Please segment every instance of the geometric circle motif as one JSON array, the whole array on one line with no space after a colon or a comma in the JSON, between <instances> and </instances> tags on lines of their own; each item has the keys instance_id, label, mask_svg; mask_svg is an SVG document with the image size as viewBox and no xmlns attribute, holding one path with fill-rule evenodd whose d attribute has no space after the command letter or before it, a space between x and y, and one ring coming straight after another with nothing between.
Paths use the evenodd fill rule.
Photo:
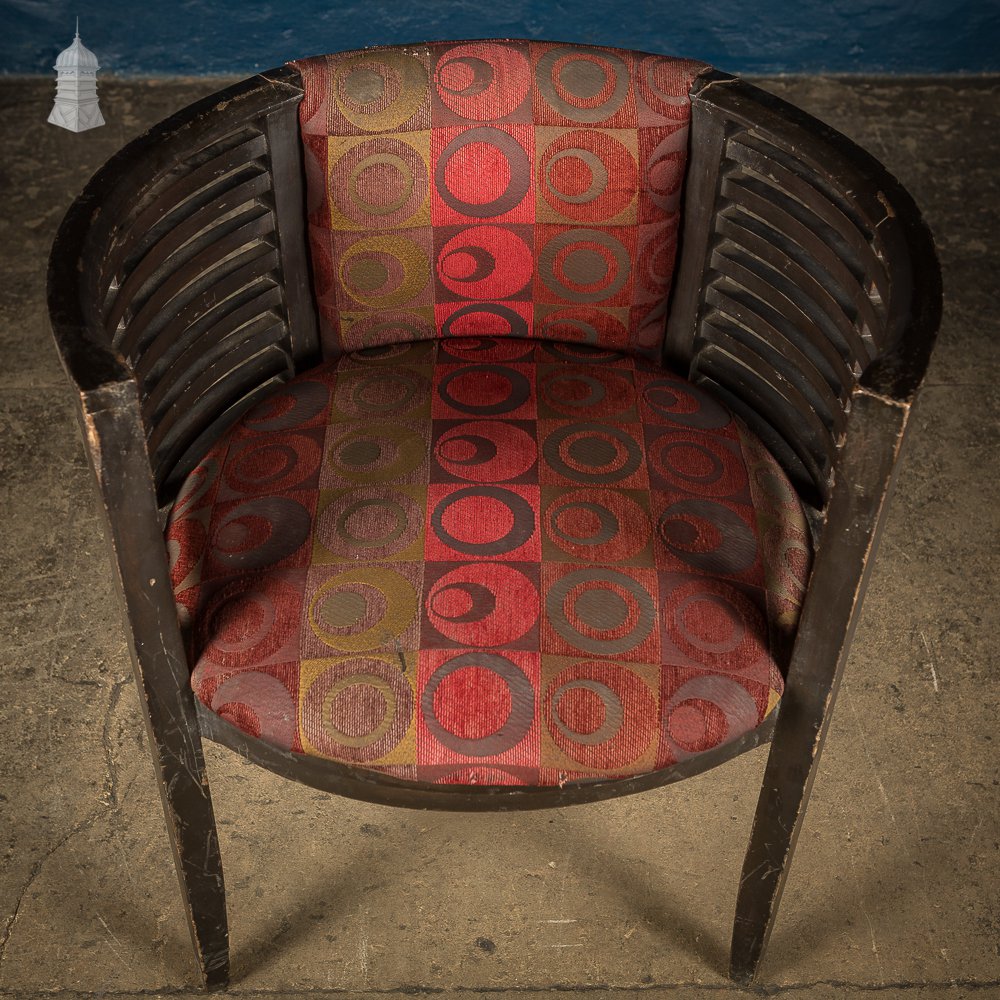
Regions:
<instances>
[{"instance_id":1,"label":"geometric circle motif","mask_svg":"<svg viewBox=\"0 0 1000 1000\"><path fill-rule=\"evenodd\" d=\"M527 96L531 80L530 66L525 56L516 50L505 46L493 44L486 46L478 45L457 45L449 49L440 57L434 72L434 81L437 94L444 105L459 117L474 121L483 121L505 117L517 109Z\"/></svg>"},{"instance_id":2,"label":"geometric circle motif","mask_svg":"<svg viewBox=\"0 0 1000 1000\"><path fill-rule=\"evenodd\" d=\"M621 663L592 661L574 664L562 670L547 685L542 697L542 715L550 736L561 750L584 767L600 770L615 770L625 768L645 753L657 729L657 701L646 682L636 673Z\"/></svg>"},{"instance_id":3,"label":"geometric circle motif","mask_svg":"<svg viewBox=\"0 0 1000 1000\"><path fill-rule=\"evenodd\" d=\"M654 599L640 581L605 566L575 570L563 576L550 586L546 594L546 609L550 624L567 643L584 653L613 656L628 652L640 646L652 633L656 619L656 608Z\"/></svg>"},{"instance_id":4,"label":"geometric circle motif","mask_svg":"<svg viewBox=\"0 0 1000 1000\"><path fill-rule=\"evenodd\" d=\"M717 436L705 435L692 436L688 431L669 431L647 442L646 452L650 468L667 483L679 485L686 491L707 496L724 497L738 495L746 489L747 473L742 456L737 449L728 446L730 442Z\"/></svg>"},{"instance_id":5,"label":"geometric circle motif","mask_svg":"<svg viewBox=\"0 0 1000 1000\"><path fill-rule=\"evenodd\" d=\"M653 413L671 423L704 430L720 429L729 425L733 419L730 413L709 395L691 384L669 377L651 379L643 388L643 400Z\"/></svg>"},{"instance_id":6,"label":"geometric circle motif","mask_svg":"<svg viewBox=\"0 0 1000 1000\"><path fill-rule=\"evenodd\" d=\"M557 233L541 248L537 263L539 274L542 280L551 291L565 301L576 303L593 303L613 298L624 288L631 276L631 260L628 252L621 242L607 231L579 228Z\"/></svg>"},{"instance_id":7,"label":"geometric circle motif","mask_svg":"<svg viewBox=\"0 0 1000 1000\"><path fill-rule=\"evenodd\" d=\"M592 224L615 217L625 210L634 199L638 186L638 169L634 155L617 139L607 133L585 130L578 130L559 136L539 155L538 176L539 188L550 207L566 218Z\"/></svg>"},{"instance_id":8,"label":"geometric circle motif","mask_svg":"<svg viewBox=\"0 0 1000 1000\"><path fill-rule=\"evenodd\" d=\"M423 156L411 145L393 136L381 136L364 140L346 151L329 169L329 191L335 210L356 227L386 229L401 227L419 210L426 200L428 189L428 168Z\"/></svg>"},{"instance_id":9,"label":"geometric circle motif","mask_svg":"<svg viewBox=\"0 0 1000 1000\"><path fill-rule=\"evenodd\" d=\"M386 368L375 370L359 369L342 375L337 380L334 396L336 406L344 413L357 418L383 417L393 413L402 414L429 397L429 383L427 378L420 373L400 368Z\"/></svg>"},{"instance_id":10,"label":"geometric circle motif","mask_svg":"<svg viewBox=\"0 0 1000 1000\"><path fill-rule=\"evenodd\" d=\"M273 656L298 631L300 599L299 591L291 584L274 576L242 576L213 595L199 613L198 638L203 657L225 668L256 665Z\"/></svg>"},{"instance_id":11,"label":"geometric circle motif","mask_svg":"<svg viewBox=\"0 0 1000 1000\"><path fill-rule=\"evenodd\" d=\"M312 519L308 509L290 497L270 496L244 502L228 510L213 528L211 543L211 558L213 563L229 571L258 569L275 564L295 552L309 537L312 527Z\"/></svg>"},{"instance_id":12,"label":"geometric circle motif","mask_svg":"<svg viewBox=\"0 0 1000 1000\"><path fill-rule=\"evenodd\" d=\"M565 46L551 49L542 55L537 64L536 81L539 93L554 110L572 121L592 124L605 121L613 116L625 102L630 86L629 72L624 62L617 56L605 51L583 50L575 47Z\"/></svg>"},{"instance_id":13,"label":"geometric circle motif","mask_svg":"<svg viewBox=\"0 0 1000 1000\"><path fill-rule=\"evenodd\" d=\"M636 269L637 281L650 297L661 296L671 283L677 246L677 235L675 227L664 225L658 229L654 236L641 249Z\"/></svg>"},{"instance_id":14,"label":"geometric circle motif","mask_svg":"<svg viewBox=\"0 0 1000 1000\"><path fill-rule=\"evenodd\" d=\"M460 645L468 647L494 647L517 641L531 629L538 617L538 595L536 587L519 569L501 563L493 564L473 563L450 570L429 587L425 601L425 607L428 619L438 632Z\"/></svg>"},{"instance_id":15,"label":"geometric circle motif","mask_svg":"<svg viewBox=\"0 0 1000 1000\"><path fill-rule=\"evenodd\" d=\"M530 187L531 167L526 149L512 135L496 127L478 127L465 130L449 142L439 156L435 169L435 187L443 202L459 214L474 218L494 218L512 211L522 202ZM506 178L506 185L498 192L491 189L492 198L482 201L485 177Z\"/></svg>"},{"instance_id":16,"label":"geometric circle motif","mask_svg":"<svg viewBox=\"0 0 1000 1000\"><path fill-rule=\"evenodd\" d=\"M555 310L536 320L538 339L548 338L557 341L572 341L608 347L623 348L629 341L629 332L622 322L610 313L593 308L567 307Z\"/></svg>"},{"instance_id":17,"label":"geometric circle motif","mask_svg":"<svg viewBox=\"0 0 1000 1000\"><path fill-rule=\"evenodd\" d=\"M434 456L441 468L451 475L465 480L483 483L511 481L530 470L537 459L537 447L534 437L525 430L509 422L486 420L460 423L440 434L434 442Z\"/></svg>"},{"instance_id":18,"label":"geometric circle motif","mask_svg":"<svg viewBox=\"0 0 1000 1000\"><path fill-rule=\"evenodd\" d=\"M442 745L463 756L482 757L499 755L516 746L530 730L534 717L535 693L532 683L517 664L502 654L485 652L469 652L451 658L437 668L428 680L421 695L421 711L428 729ZM490 711L498 700L496 693L497 680L501 683L510 707L502 723L486 734L472 737L456 732L454 724L447 726L451 708L460 718L470 713ZM482 704L485 700L476 689L489 691L491 705ZM456 706L454 694L461 694L464 704Z\"/></svg>"},{"instance_id":19,"label":"geometric circle motif","mask_svg":"<svg viewBox=\"0 0 1000 1000\"><path fill-rule=\"evenodd\" d=\"M210 706L214 712L247 733L285 750L291 749L295 737L297 710L292 695L281 681L270 675L255 671L244 671L231 676L220 685L211 697Z\"/></svg>"},{"instance_id":20,"label":"geometric circle motif","mask_svg":"<svg viewBox=\"0 0 1000 1000\"><path fill-rule=\"evenodd\" d=\"M688 87L679 85L678 66L672 59L656 55L648 55L641 58L635 72L635 77L640 95L651 110L663 117L680 120L686 120L689 114Z\"/></svg>"},{"instance_id":21,"label":"geometric circle motif","mask_svg":"<svg viewBox=\"0 0 1000 1000\"><path fill-rule=\"evenodd\" d=\"M171 511L171 521L175 523L184 515L195 509L199 503L211 490L219 478L220 469L219 460L210 454L190 473L182 485Z\"/></svg>"},{"instance_id":22,"label":"geometric circle motif","mask_svg":"<svg viewBox=\"0 0 1000 1000\"><path fill-rule=\"evenodd\" d=\"M738 574L750 569L756 561L758 547L755 533L733 510L721 504L706 500L690 499L672 504L661 513L656 528L657 536L672 553L687 564L706 573L728 575Z\"/></svg>"},{"instance_id":23,"label":"geometric circle motif","mask_svg":"<svg viewBox=\"0 0 1000 1000\"><path fill-rule=\"evenodd\" d=\"M345 292L364 306L374 309L394 308L412 301L427 287L430 279L430 264L425 250L408 238L393 234L381 234L360 238L341 252L338 265L338 279Z\"/></svg>"},{"instance_id":24,"label":"geometric circle motif","mask_svg":"<svg viewBox=\"0 0 1000 1000\"><path fill-rule=\"evenodd\" d=\"M411 118L419 108L427 91L427 72L418 59L398 51L383 51L378 53L363 53L344 60L337 66L331 86L332 97L340 113L360 130L368 132L386 132L398 128Z\"/></svg>"},{"instance_id":25,"label":"geometric circle motif","mask_svg":"<svg viewBox=\"0 0 1000 1000\"><path fill-rule=\"evenodd\" d=\"M510 229L487 225L464 228L446 242L437 253L437 274L440 281L450 292L464 299L492 300L509 298L522 291L530 282L534 268L534 253L522 237Z\"/></svg>"},{"instance_id":26,"label":"geometric circle motif","mask_svg":"<svg viewBox=\"0 0 1000 1000\"><path fill-rule=\"evenodd\" d=\"M688 133L687 127L680 127L663 139L646 159L644 164L645 176L644 193L649 200L665 214L671 214L679 208L680 194L684 173Z\"/></svg>"},{"instance_id":27,"label":"geometric circle motif","mask_svg":"<svg viewBox=\"0 0 1000 1000\"><path fill-rule=\"evenodd\" d=\"M314 439L303 435L286 434L279 437L253 438L245 442L234 443L225 459L224 480L229 488L240 494L275 493L289 490L310 477L320 465L321 449Z\"/></svg>"},{"instance_id":28,"label":"geometric circle motif","mask_svg":"<svg viewBox=\"0 0 1000 1000\"><path fill-rule=\"evenodd\" d=\"M702 665L721 671L739 671L757 664L766 653L767 627L760 609L740 590L710 577L704 577L681 583L670 591L661 610L666 635L680 651Z\"/></svg>"},{"instance_id":29,"label":"geometric circle motif","mask_svg":"<svg viewBox=\"0 0 1000 1000\"><path fill-rule=\"evenodd\" d=\"M322 754L331 758L362 763L373 761L388 754L405 736L413 716L413 692L397 665L377 657L357 657L328 666L312 680L302 698L302 728L304 738Z\"/></svg>"},{"instance_id":30,"label":"geometric circle motif","mask_svg":"<svg viewBox=\"0 0 1000 1000\"><path fill-rule=\"evenodd\" d=\"M321 382L304 380L293 382L254 406L242 420L243 425L261 433L293 429L304 425L322 412L329 401L330 389Z\"/></svg>"},{"instance_id":31,"label":"geometric circle motif","mask_svg":"<svg viewBox=\"0 0 1000 1000\"><path fill-rule=\"evenodd\" d=\"M438 539L455 551L473 557L496 556L515 551L527 542L535 533L535 511L527 500L510 490L493 486L472 486L449 492L431 512L430 523Z\"/></svg>"},{"instance_id":32,"label":"geometric circle motif","mask_svg":"<svg viewBox=\"0 0 1000 1000\"><path fill-rule=\"evenodd\" d=\"M345 480L367 484L374 480L393 481L409 474L421 464L425 455L425 445L421 436L412 430L389 423L379 423L360 427L350 426L330 446L327 453L327 467Z\"/></svg>"},{"instance_id":33,"label":"geometric circle motif","mask_svg":"<svg viewBox=\"0 0 1000 1000\"><path fill-rule=\"evenodd\" d=\"M752 695L732 678L713 675L695 677L682 684L664 704L662 716L662 739L671 750L676 761L684 760L726 742L734 740L757 726L759 713L758 707Z\"/></svg>"},{"instance_id":34,"label":"geometric circle motif","mask_svg":"<svg viewBox=\"0 0 1000 1000\"><path fill-rule=\"evenodd\" d=\"M316 589L309 602L308 621L316 637L332 648L346 652L358 652L371 650L389 643L411 626L417 611L418 597L412 584L404 576L385 568L369 566L342 572L326 580Z\"/></svg>"},{"instance_id":35,"label":"geometric circle motif","mask_svg":"<svg viewBox=\"0 0 1000 1000\"><path fill-rule=\"evenodd\" d=\"M317 513L314 535L330 553L342 559L386 559L406 549L419 537L423 522L424 506L402 491L388 487L369 486L355 488L333 499Z\"/></svg>"},{"instance_id":36,"label":"geometric circle motif","mask_svg":"<svg viewBox=\"0 0 1000 1000\"><path fill-rule=\"evenodd\" d=\"M528 320L519 313L507 306L497 303L481 303L477 302L461 306L447 316L441 324L440 333L442 338L494 337L508 337L525 338L529 336ZM523 347L516 352L523 354Z\"/></svg>"},{"instance_id":37,"label":"geometric circle motif","mask_svg":"<svg viewBox=\"0 0 1000 1000\"><path fill-rule=\"evenodd\" d=\"M585 484L604 485L624 480L638 471L644 462L640 444L624 428L589 422L581 422L560 427L548 435L542 446L543 455L551 468L568 479Z\"/></svg>"},{"instance_id":38,"label":"geometric circle motif","mask_svg":"<svg viewBox=\"0 0 1000 1000\"><path fill-rule=\"evenodd\" d=\"M538 383L538 395L547 405L561 414L575 418L585 414L606 419L615 418L633 406L635 398L634 388L629 379L613 370L584 366L575 367L561 365L543 374Z\"/></svg>"},{"instance_id":39,"label":"geometric circle motif","mask_svg":"<svg viewBox=\"0 0 1000 1000\"><path fill-rule=\"evenodd\" d=\"M342 328L341 339L344 349L350 351L357 351L365 348L397 344L407 345L413 342L433 339L437 334L432 321L414 312L404 312L396 313L379 311L359 315Z\"/></svg>"},{"instance_id":40,"label":"geometric circle motif","mask_svg":"<svg viewBox=\"0 0 1000 1000\"><path fill-rule=\"evenodd\" d=\"M561 494L549 503L544 512L546 536L573 559L596 563L616 564L631 559L648 544L651 532L649 516L638 503L620 491L590 488Z\"/></svg>"},{"instance_id":41,"label":"geometric circle motif","mask_svg":"<svg viewBox=\"0 0 1000 1000\"><path fill-rule=\"evenodd\" d=\"M467 366L451 371L438 380L436 387L438 396L452 408L472 416L488 416L512 412L527 403L531 397L531 384L523 373L513 368L495 364L479 364Z\"/></svg>"},{"instance_id":42,"label":"geometric circle motif","mask_svg":"<svg viewBox=\"0 0 1000 1000\"><path fill-rule=\"evenodd\" d=\"M519 333L511 337L499 335L456 336L441 342L439 348L444 358L451 358L467 362L482 362L507 363L515 361L531 361L535 348L533 344L521 340Z\"/></svg>"}]
</instances>

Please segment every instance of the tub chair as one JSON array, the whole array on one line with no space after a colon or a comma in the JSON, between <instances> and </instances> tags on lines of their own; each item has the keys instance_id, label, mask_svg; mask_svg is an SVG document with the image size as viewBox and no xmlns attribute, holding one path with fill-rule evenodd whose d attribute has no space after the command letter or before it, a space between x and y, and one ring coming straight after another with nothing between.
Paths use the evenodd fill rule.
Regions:
<instances>
[{"instance_id":1,"label":"tub chair","mask_svg":"<svg viewBox=\"0 0 1000 1000\"><path fill-rule=\"evenodd\" d=\"M561 806L647 790L704 771L768 740L771 745L739 889L730 975L749 982L768 940L873 559L898 457L938 324L941 289L931 240L910 197L874 158L802 111L705 64L616 49L505 40L372 49L312 58L261 74L184 109L129 144L98 172L69 210L52 251L48 289L55 340L71 381L102 507L170 837L201 972L209 988L228 981L226 894L201 739L219 742L263 767L338 795L420 809L503 810Z\"/></svg>"}]
</instances>

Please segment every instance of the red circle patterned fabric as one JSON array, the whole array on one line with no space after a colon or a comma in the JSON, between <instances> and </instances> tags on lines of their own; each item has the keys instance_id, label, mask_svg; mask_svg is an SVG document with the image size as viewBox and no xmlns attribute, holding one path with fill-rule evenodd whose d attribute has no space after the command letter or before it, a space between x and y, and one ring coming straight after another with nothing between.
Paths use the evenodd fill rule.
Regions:
<instances>
[{"instance_id":1,"label":"red circle patterned fabric","mask_svg":"<svg viewBox=\"0 0 1000 1000\"><path fill-rule=\"evenodd\" d=\"M299 113L306 168L310 246L325 356L382 344L448 336L509 335L562 341L576 339L659 359L678 236L680 194L686 160L692 82L705 64L624 50L524 41L478 41L345 52L297 62L306 92Z\"/></svg>"},{"instance_id":2,"label":"red circle patterned fabric","mask_svg":"<svg viewBox=\"0 0 1000 1000\"><path fill-rule=\"evenodd\" d=\"M684 380L633 356L583 345L504 338L457 338L365 349L300 376L247 414L194 470L179 494L167 530L176 600L191 646L194 691L206 706L241 729L278 747L417 780L471 784L548 785L653 772L737 738L760 724L781 698L783 650L795 626L811 555L802 510L783 472L762 445L712 397Z\"/></svg>"}]
</instances>

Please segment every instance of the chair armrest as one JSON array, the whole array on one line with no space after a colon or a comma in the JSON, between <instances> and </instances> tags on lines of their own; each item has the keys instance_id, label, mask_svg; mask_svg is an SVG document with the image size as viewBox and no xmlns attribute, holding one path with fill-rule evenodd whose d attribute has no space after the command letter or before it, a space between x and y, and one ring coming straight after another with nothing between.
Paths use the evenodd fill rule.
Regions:
<instances>
[{"instance_id":1,"label":"chair armrest","mask_svg":"<svg viewBox=\"0 0 1000 1000\"><path fill-rule=\"evenodd\" d=\"M693 98L692 154L686 198L682 256L667 338L668 362L687 369L691 380L710 385L749 424L784 465L804 500L819 509L829 500L837 451L843 442L855 394L866 391L908 405L924 376L940 316L941 284L932 239L909 195L881 164L842 135L798 109L746 83L716 72L699 78Z\"/></svg>"},{"instance_id":2,"label":"chair armrest","mask_svg":"<svg viewBox=\"0 0 1000 1000\"><path fill-rule=\"evenodd\" d=\"M68 212L54 244L49 267L49 298L55 339L66 370L80 392L83 407L95 393L106 401L106 387L135 381L149 457L159 500L165 502L211 441L274 384L289 379L297 366L315 360L318 343L305 246L303 194L296 114L301 95L294 72L281 70L245 81L188 107L126 146L96 174Z\"/></svg>"}]
</instances>

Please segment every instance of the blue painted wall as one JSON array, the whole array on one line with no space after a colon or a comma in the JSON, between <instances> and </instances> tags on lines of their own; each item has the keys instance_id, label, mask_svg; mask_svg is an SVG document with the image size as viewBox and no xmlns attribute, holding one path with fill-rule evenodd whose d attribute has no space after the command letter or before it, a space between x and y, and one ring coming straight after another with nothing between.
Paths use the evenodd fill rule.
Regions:
<instances>
[{"instance_id":1,"label":"blue painted wall","mask_svg":"<svg viewBox=\"0 0 1000 1000\"><path fill-rule=\"evenodd\" d=\"M745 0L685 0L676 3L648 0L324 0L202 0L0 0L0 73L49 73L56 54L72 40L74 16L81 15L81 37L98 55L105 73L120 75L195 75L249 73L299 56L377 44L479 37L520 37L602 43L699 58L735 72L938 73L1000 71L1000 0Z\"/></svg>"}]
</instances>

